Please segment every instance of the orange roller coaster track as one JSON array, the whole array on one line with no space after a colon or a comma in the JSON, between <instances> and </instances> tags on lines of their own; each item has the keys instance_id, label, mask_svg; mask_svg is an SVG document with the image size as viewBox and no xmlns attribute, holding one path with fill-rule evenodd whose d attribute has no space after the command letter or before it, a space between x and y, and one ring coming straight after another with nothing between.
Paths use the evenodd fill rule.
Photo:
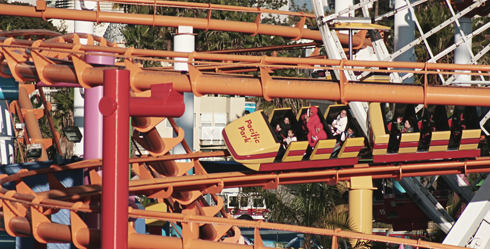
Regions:
<instances>
[{"instance_id":1,"label":"orange roller coaster track","mask_svg":"<svg viewBox=\"0 0 490 249\"><path fill-rule=\"evenodd\" d=\"M376 68L408 68L425 75L439 73L454 74L456 70L463 70L489 72L490 66L389 62L345 61L318 59L228 55L204 53L184 53L120 48L100 37L78 34L71 34L33 42L11 38L0 38L0 74L5 77L12 76L19 82L39 81L52 86L62 82L77 83L86 88L103 85L103 71L116 68L129 70L131 88L135 93L150 90L152 85L171 82L177 92L191 92L198 96L209 93L218 94L262 96L268 100L280 97L310 99L325 99L345 102L354 101L365 101L427 104L443 104L490 106L490 90L486 88L459 87L420 85L379 84L370 82L325 81L300 78L269 77L270 70L280 68L311 68L315 65L343 70L358 70L378 72L405 72L410 70L382 70ZM165 213L128 209L129 217L150 218L182 223L182 238L136 234L129 223L128 248L151 248L165 245L169 248L252 248L248 246L233 244L237 242L240 232L235 226L273 229L291 231L302 231L315 234L402 244L428 248L458 248L441 244L340 231L292 226L280 224L243 221L214 217L219 213L223 217L228 217L222 206L222 200L215 194L225 187L246 186L260 186L267 189L275 188L279 185L312 182L327 182L331 184L358 176L371 176L375 178L398 178L409 176L481 172L488 172L488 160L477 160L465 162L436 162L393 166L357 165L349 169L305 172L261 173L231 173L207 174L197 159L201 157L226 156L223 152L209 153L189 153L185 155L163 155L129 160L139 180L130 180L129 189L131 193L147 195L169 205L171 213ZM79 248L100 246L100 230L88 228L76 212L100 212L100 207L83 204L101 198L101 180L93 168L102 165L99 159L36 171L23 171L11 176L1 175L0 183L17 182L16 191L0 190L2 224L11 236L32 236L39 242L72 242ZM296 27L290 27L207 19L112 13L46 8L41 0L36 7L0 5L0 14L63 19L168 26L189 25L197 29L230 31L257 34L275 35L295 39L304 38L321 41L320 32ZM188 58L190 70L185 74L168 70L141 69L133 60L162 60L166 57L174 58L179 57ZM92 185L64 188L52 173L78 168L89 168ZM240 75L202 73L200 67L222 65L254 68L260 71L260 77ZM95 67L83 61L82 56L95 52L104 52L125 61L117 67ZM162 143L157 152L149 149L153 154L165 154L169 150L165 146L176 142L161 141L153 121L142 118L140 122L152 146L158 141ZM36 194L21 180L25 177L47 173L52 190ZM46 216L56 212L58 208L71 210L71 226L52 223ZM17 113L34 112L25 99L27 92L22 91L22 105ZM33 124L29 124L28 130L32 139L42 139ZM208 5L208 10L256 11L249 9L227 9L223 7ZM210 193L217 206L212 206L203 199L201 195ZM256 229L254 249L262 247L260 236ZM182 158L191 159L191 163L180 163L173 160ZM197 175L187 176L186 171L193 167ZM88 38L88 45L80 45L80 38ZM359 39L354 39L354 45L362 43ZM36 117L30 117L28 122L35 122ZM177 133L180 129L171 123ZM179 141L185 146L185 141L181 137ZM225 237L224 243L215 243ZM304 18L308 15L293 14ZM96 41L101 45L91 45ZM201 8L195 5L186 7ZM332 247L336 246L334 239Z\"/></svg>"},{"instance_id":2,"label":"orange roller coaster track","mask_svg":"<svg viewBox=\"0 0 490 249\"><path fill-rule=\"evenodd\" d=\"M254 35L261 34L265 35L280 36L287 38L296 40L301 39L308 39L321 41L321 36L319 31L312 30L303 28L304 22L307 15L299 13L287 12L282 13L297 16L301 16L304 18L295 27L272 25L260 23L260 13L258 13L258 17L255 22L243 22L219 20L209 18L195 18L155 15L134 14L105 12L100 10L94 11L47 8L45 1L39 1L39 6L33 7L3 4L0 4L0 15L7 15L33 17L47 19L55 18L61 19L98 22L120 23L140 25L176 27L181 25L188 26L192 26L196 29L238 32ZM357 46L361 44L365 46L371 46L370 40L363 41L360 36L353 36L353 45ZM232 8L227 6L223 9L237 11L250 11L250 8L242 9L238 7ZM348 35L340 34L339 38L343 44L348 44Z\"/></svg>"},{"instance_id":3,"label":"orange roller coaster track","mask_svg":"<svg viewBox=\"0 0 490 249\"><path fill-rule=\"evenodd\" d=\"M311 234L354 239L358 239L389 243L398 243L421 248L462 248L460 247L440 244L426 241L394 238L376 235L363 234L346 231L314 228L281 224L269 223L221 218L188 215L136 210L129 208L130 217L138 218L159 219L167 221L181 222L183 226L183 238L184 242L178 238L157 236L155 235L139 234L131 229L128 238L128 242L129 248L140 248L143 246L152 248L159 247L164 243L166 248L205 248L209 247L218 248L264 248L263 244L259 234L259 229L271 229L285 231L300 231ZM76 212L89 212L94 210L83 206L83 204L79 202L70 207L64 207L71 211L72 221L72 226L50 223L49 220L24 219L17 217L9 217L9 213L12 209L8 209L7 213L0 214L5 219L9 221L7 231L25 235L32 235L42 240L50 242L72 242L79 247L90 247L97 246L100 239L99 231L96 229L89 229L80 224L81 221ZM191 234L190 227L199 224L212 224L216 226L234 226L255 228L255 233L254 246L239 245L230 243L223 242L219 243L191 238ZM23 202L30 206L31 213L44 217L39 210L43 206L38 202L42 202L42 198L36 198L31 202ZM11 208L12 204L19 200L1 196L2 201ZM30 228L35 223L35 230ZM57 233L46 232L56 230Z\"/></svg>"},{"instance_id":4,"label":"orange roller coaster track","mask_svg":"<svg viewBox=\"0 0 490 249\"><path fill-rule=\"evenodd\" d=\"M190 2L166 1L156 1L140 0L136 1L124 0L109 0L105 1L97 1L97 3L104 2L109 2L123 4L139 5L154 6L161 6L179 8L191 8L205 10L235 11L257 13L281 14L285 15L305 17L311 18L315 18L314 14L305 13L299 12L301 13L286 11L276 10L260 8L260 7L253 8L251 7L247 7L228 5L211 4Z\"/></svg>"},{"instance_id":5,"label":"orange roller coaster track","mask_svg":"<svg viewBox=\"0 0 490 249\"><path fill-rule=\"evenodd\" d=\"M59 82L67 82L78 83L86 87L102 85L102 75L104 68L96 68L80 60L78 56L95 51L111 53L126 60L124 66L131 71L131 86L135 92L149 90L152 84L169 82L174 84L176 90L182 92L192 92L198 95L213 93L249 95L253 96L328 99L350 101L356 100L435 104L470 104L488 106L488 89L476 88L359 83L324 81L295 78L267 78L268 73L262 70L262 78L257 78L248 76L200 73L199 66L192 67L188 75L167 71L155 71L142 69L132 62L129 58L163 57L191 57L199 61L201 65L231 61L247 62L249 67L263 68L321 64L326 67L339 66L356 66L401 67L426 70L421 73L435 73L435 70L475 70L488 71L489 66L475 66L442 64L363 62L291 58L282 58L251 56L221 55L201 53L182 53L116 48L99 38L88 39L101 41L102 46L85 45L64 43L65 39L77 41L83 35L66 35L46 41L30 42L11 38L2 39L1 70L3 75L11 74L20 81L41 79L47 83L55 85ZM199 163L194 160L194 167L199 175L191 176L182 176L181 165L175 165L170 158L133 159L132 163L142 163L146 160L161 161L167 170L172 168L176 177L156 178L150 176L156 172L141 166L137 166L141 180L131 181L130 191L134 193L148 194L157 198L171 198L172 193L187 193L173 200L190 206L185 209L196 215L215 216L200 209L192 211L194 207L201 207L196 202L203 193L215 193L224 187L243 186L261 186L265 188L273 188L281 184L292 184L306 182L335 182L357 176L371 175L375 178L381 178L454 173L485 172L488 161L456 162L360 168L311 172L303 172L276 174L250 174L236 173L209 175L199 168ZM52 190L29 197L18 194L32 192L19 189L17 194L5 192L3 207L14 216L4 216L5 224L24 227L30 222L17 209L35 204L43 204L61 208L62 200L72 201L63 205L73 205L73 201L80 201L87 197L100 198L100 182L95 175L91 174L93 185L62 190ZM40 232L34 235L39 242L60 241L41 225L32 224ZM64 238L75 243L89 245L91 240L97 241L97 236L88 239L89 230L80 229L80 233L75 233L87 242L81 242L74 238ZM221 229L206 227L206 234L212 234L211 241L221 236ZM28 233L20 228L10 230L12 236ZM100 162L83 162L83 167L100 166ZM12 198L29 202L21 204L14 202ZM70 53L72 59L65 62L55 59L70 59ZM198 158L198 155L189 154L189 158ZM45 225L49 222L39 216ZM21 176L23 172L17 176L12 176L4 180ZM129 245L132 245L132 236L142 235L131 235ZM31 208L31 212L36 213L36 208ZM189 240L185 234L183 241ZM191 248L190 244L186 244L185 248ZM221 208L220 213L226 214ZM450 100L447 96L455 97Z\"/></svg>"},{"instance_id":6,"label":"orange roller coaster track","mask_svg":"<svg viewBox=\"0 0 490 249\"><path fill-rule=\"evenodd\" d=\"M88 196L100 196L100 185L74 187L61 190L51 190L33 195L24 193L26 187L18 188L17 192L2 190L0 195L3 211L2 216L7 231L12 235L34 235L38 240L48 242L73 242L76 246L89 247L98 245L100 239L99 230L86 228L78 217L77 212L100 212L100 207L86 205L80 202ZM243 186L261 186L265 188L274 188L281 184L292 184L310 182L322 182L327 181L334 184L339 180L348 180L350 176L369 175L379 178L410 176L440 174L469 173L475 171L479 172L488 171L487 166L490 160L483 161L421 164L396 166L364 167L340 170L329 170L313 172L302 172L276 174L238 173L200 174L200 175L140 180L134 180L130 182L130 192L151 195L155 190L170 189L174 191L181 191L198 190L209 193L218 192L224 187ZM337 230L320 229L280 224L245 221L195 215L176 214L137 210L129 208L129 216L135 218L159 219L167 221L180 222L184 224L183 240L189 243L191 235L184 231L192 224L212 224L216 226L235 226L288 231L301 231L313 234L394 243L399 243L426 248L459 248L457 247L422 241L388 238L383 236L369 235ZM130 231L129 238L129 248L152 247L158 243L168 244L170 248L196 248L197 241L182 246L180 239L149 235L142 235ZM65 166L54 166L48 169L22 172L0 179L1 184L40 174L51 174L56 172L81 168L93 168L101 165L101 160L94 160L90 162L80 162ZM72 226L55 224L42 217L46 214L52 213L51 209L70 209ZM194 153L186 155L165 156L157 158L149 158L131 159L131 163L161 160L170 160L224 155L221 151L211 153ZM231 247L232 243L215 244L211 241L201 241L200 245ZM22 217L23 206L30 207L31 219ZM260 238L256 233L256 240L260 242ZM134 244L141 239L148 242L139 241L140 244ZM219 210L219 206L215 206L215 212ZM57 230L57 233L47 232Z\"/></svg>"},{"instance_id":7,"label":"orange roller coaster track","mask_svg":"<svg viewBox=\"0 0 490 249\"><path fill-rule=\"evenodd\" d=\"M144 175L141 180L132 180L129 187L131 193L144 194L159 189L171 189L171 191L202 191L218 193L223 188L259 186L265 188L269 188L280 185L286 185L313 182L326 182L330 184L335 184L339 181L347 181L352 177L370 175L374 179L412 177L426 175L469 174L490 172L489 166L490 160L481 158L474 161L456 162L441 162L402 164L395 166L380 166L356 165L352 168L336 170L332 169L309 172L254 173L250 172L246 173L238 172L209 174L201 169L198 175L155 178ZM20 180L26 177L44 174L50 174L62 171L81 169L85 168L92 169L103 165L100 159L74 163L67 166L54 166L48 169L23 172L0 179L1 184ZM62 192L57 190L38 193L39 196L60 200L81 201L87 195L99 195L101 190L99 185L72 187ZM193 159L209 157L226 156L225 152L211 152L209 153L190 153L186 155L173 155L157 157L130 159L130 163L147 163L157 161L162 161L182 159Z\"/></svg>"},{"instance_id":8,"label":"orange roller coaster track","mask_svg":"<svg viewBox=\"0 0 490 249\"><path fill-rule=\"evenodd\" d=\"M190 66L190 71L186 74L167 71L157 71L141 69L130 60L126 58L124 68L131 71L131 88L137 92L148 90L152 84L161 83L173 83L176 91L181 92L191 92L198 96L205 94L217 94L259 96L263 96L267 99L278 98L323 99L346 102L353 101L384 102L420 104L490 106L490 89L485 88L442 86L422 85L412 85L367 83L360 84L345 82L341 83L300 78L274 78L269 76L267 71L263 70L260 78L242 75L229 75L205 73L201 73L197 67ZM293 65L324 65L330 67L343 65L343 70L357 70L345 67L373 67L386 68L391 67L417 69L425 71L414 71L415 74L435 74L437 70L443 70L447 74L453 74L457 70L489 72L490 66L484 65L464 65L429 63L354 61L325 60L319 59L229 55L202 53L184 53L121 48L37 41L30 48L25 46L26 41L18 41L12 38L3 39L0 70L3 75L11 74L19 81L43 79L47 84L55 84L61 82L79 83L85 87L102 85L102 73L107 68L93 67L79 59L66 63L55 62L41 53L34 53L21 55L15 54L15 50L23 51L28 48L32 51L54 51L65 56L72 52L78 55L90 51L114 53L116 57L125 58L133 55L142 60L145 56L160 57L189 57L196 60L207 60L212 62L223 61L241 61L250 62L249 67L268 68L286 68ZM26 63L27 59L34 61L34 65ZM389 70L400 72L407 72L407 70ZM383 70L372 69L372 71L387 71ZM244 64L229 63L244 66Z\"/></svg>"}]
</instances>

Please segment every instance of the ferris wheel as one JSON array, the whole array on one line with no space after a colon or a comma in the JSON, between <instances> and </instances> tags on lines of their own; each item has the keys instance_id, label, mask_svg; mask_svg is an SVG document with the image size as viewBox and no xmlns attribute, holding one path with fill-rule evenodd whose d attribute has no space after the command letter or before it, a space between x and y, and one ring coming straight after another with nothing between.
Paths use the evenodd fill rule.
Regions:
<instances>
[{"instance_id":1,"label":"ferris wheel","mask_svg":"<svg viewBox=\"0 0 490 249\"><path fill-rule=\"evenodd\" d=\"M327 1L313 0L313 8L328 58L344 60L416 61L415 48L421 48L427 52L427 60L422 63L451 62L458 64L476 64L485 63L484 59L487 55L490 48L490 44L474 49L472 45L472 39L483 34L490 26L490 22L478 22L490 13L490 8L485 5L486 0L472 1L454 1L436 2L441 11L450 14L436 20L419 20L428 15L419 15L417 11L427 11L431 13L434 2L425 0L414 1L406 0L395 0L393 9L379 15L377 8L375 17L370 15L374 6L379 7L379 1L362 0L354 5L352 1L335 1L335 14L326 14L324 9L329 7ZM413 198L418 200L418 204L445 232L449 232L443 244L482 248L486 246L490 238L483 233L487 203L479 204L470 202L462 215L456 223L418 181L406 178L399 180L402 185ZM473 76L467 71L456 71L452 74L448 74L439 69L437 76L432 78L431 84L446 85L469 86L473 85L484 86L488 84L488 77L481 75ZM353 30L368 29L372 47L361 47L353 48ZM473 193L465 193L469 187L460 176L443 176L459 195L473 197ZM381 33L384 27L371 24L394 18L393 29L393 47L390 53L386 43L387 39ZM335 70L337 78L342 74L349 81L363 81L371 72L358 70L358 74L354 68L347 71ZM391 72L389 81L395 83L415 83L414 73L401 73ZM436 37L441 37L441 33L448 35L448 30L453 31L454 41L435 49L429 39ZM348 30L349 40L348 49L339 41L337 28ZM364 114L366 109L362 102L350 102L351 110L359 116ZM484 125L490 117L490 112L485 115L482 107L479 115L483 117L480 122L483 132L489 135ZM476 195L480 198L488 199L488 195L479 190ZM355 16L355 12L360 12L360 17Z\"/></svg>"}]
</instances>

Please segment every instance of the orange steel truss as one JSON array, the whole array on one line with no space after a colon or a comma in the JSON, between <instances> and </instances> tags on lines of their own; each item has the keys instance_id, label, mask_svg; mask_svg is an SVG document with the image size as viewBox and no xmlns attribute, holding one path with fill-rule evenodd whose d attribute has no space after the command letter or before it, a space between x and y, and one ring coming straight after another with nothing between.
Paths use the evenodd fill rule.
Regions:
<instances>
[{"instance_id":1,"label":"orange steel truss","mask_svg":"<svg viewBox=\"0 0 490 249\"><path fill-rule=\"evenodd\" d=\"M85 204L88 197L100 196L100 185L81 186L70 188L56 189L38 193L33 193L25 184L18 184L17 191L7 191L2 189L0 196L2 203L4 224L7 231L11 236L28 235L34 235L39 242L72 242L81 248L97 246L100 241L98 229L88 229L78 216L76 212L100 212L100 207ZM338 170L326 170L311 172L296 172L276 174L244 173L227 173L209 174L202 172L192 176L153 178L130 181L130 192L134 194L147 194L151 197L154 192L159 190L159 196L171 196L172 192L191 191L197 191L214 194L220 192L224 187L245 186L261 186L265 188L275 188L280 184L293 184L311 182L322 182L326 181L333 184L340 180L347 180L351 177L367 175L373 175L373 178L382 178L425 175L483 172L490 172L487 166L490 160L479 161L418 164L408 165L368 167L361 165L357 168ZM294 226L290 225L238 220L198 215L164 213L152 211L135 210L129 207L128 212L130 217L139 218L156 219L183 223L184 227L191 224L212 224L216 226L234 226L291 231L300 231L313 234L403 244L427 248L459 248L457 247L428 242L393 238L344 231ZM21 182L22 178L48 173L50 186L54 187L60 184L52 174L57 172L85 168L91 169L102 165L101 160L93 160L74 163L67 166L53 166L48 169L32 171L23 171L11 176L2 175L1 184L14 181ZM133 230L129 236L129 242L130 248L152 247L160 243L170 243L169 248L196 248L198 242L191 239L185 247L174 238L137 234ZM185 155L177 155L148 158L131 159L130 163L136 163L182 159L195 159L200 157L223 156L224 152L212 152L210 153L192 153ZM71 211L72 226L51 223L44 215L53 214L54 209L67 209ZM224 245L201 241L200 245L224 247L237 246L223 241ZM211 213L220 212L220 205L206 208L214 209ZM26 215L27 207L31 212L30 219ZM147 243L140 241L136 244L141 239L152 241ZM189 239L184 231L184 240ZM260 241L260 237L256 233L256 240ZM223 203L217 199L218 205ZM145 175L140 171L140 177Z\"/></svg>"},{"instance_id":2,"label":"orange steel truss","mask_svg":"<svg viewBox=\"0 0 490 249\"><path fill-rule=\"evenodd\" d=\"M246 8L235 6L226 6L220 5L216 10L245 11L252 11L257 13L257 19L253 22L248 22L230 21L211 19L211 14L206 18L195 18L155 15L133 14L108 12L100 11L100 7L95 11L48 8L45 2L41 0L37 7L22 6L16 5L0 4L0 15L7 15L43 18L44 20L53 18L60 19L84 21L89 21L99 23L105 22L116 23L122 23L140 25L176 27L183 25L186 26L192 26L196 29L239 32L254 35L260 34L278 36L282 36L293 40L306 39L321 41L321 36L318 30L312 30L304 28L306 17L312 17L311 15L284 11L275 11L260 9ZM260 19L261 13L287 14L303 17L295 27L261 24ZM365 41L359 36L353 36L353 45L358 46L362 44L366 46L372 45L369 39ZM348 36L340 33L339 38L343 44L348 44ZM186 6L173 4L171 7L184 7ZM213 10L213 6L208 7L209 11ZM199 5L194 3L193 5ZM158 4L152 5L157 6Z\"/></svg>"},{"instance_id":3,"label":"orange steel truss","mask_svg":"<svg viewBox=\"0 0 490 249\"><path fill-rule=\"evenodd\" d=\"M322 65L326 68L339 67L343 70L382 72L410 72L406 70L385 70L364 68L406 68L418 70L414 74L454 74L457 69L475 72L468 74L490 76L488 65L468 65L425 63L363 61L344 61L325 59L291 58L278 57L231 55L200 53L186 53L126 48L119 48L101 38L95 39L101 42L101 46L89 45L81 45L79 41L80 37L88 37L89 43L94 41L94 36L71 34L45 41L19 41L13 38L1 38L2 48L0 72L5 75L8 71L19 82L40 80L49 85L63 82L78 83L83 87L102 85L102 73L105 68L94 68L80 58L84 53L97 52L113 53L114 57L124 59L123 68L131 71L131 86L133 91L138 92L149 90L152 84L161 83L173 83L177 92L191 92L198 96L206 94L217 94L259 96L269 99L280 97L307 99L325 99L346 102L353 101L406 103L423 104L489 106L489 88L443 86L421 85L383 84L364 82L363 84L344 82L340 83L329 81L298 78L269 77L269 68L306 68L313 67L313 65ZM184 57L200 65L227 65L260 68L261 78L250 75L228 75L200 72L198 65L191 65L188 75L179 72L146 70L134 63L131 59L157 59L157 57ZM72 60L65 63L49 59L68 59L68 55ZM30 54L19 54L13 51L24 51L29 48ZM64 40L73 40L75 44L65 43ZM56 39L60 42L51 42ZM476 71L486 72L480 74ZM34 65L27 62L32 61Z\"/></svg>"},{"instance_id":4,"label":"orange steel truss","mask_svg":"<svg viewBox=\"0 0 490 249\"><path fill-rule=\"evenodd\" d=\"M54 86L59 82L71 82L90 87L102 84L100 75L103 71L83 62L79 56L95 51L104 51L125 59L124 67L131 71L132 78L131 85L135 92L147 91L153 83L172 82L178 91L188 91L200 95L207 93L243 94L270 97L303 97L349 101L362 100L360 94L369 86L376 95L370 99L380 101L395 97L399 103L405 99L411 103L438 104L461 101L466 103L477 100L488 103L484 89L453 87L417 86L365 83L343 83L293 78L266 78L264 68L298 67L302 65L319 64L329 67L342 64L346 65L367 66L370 62L357 62L328 60L222 55L196 53L192 54L117 48L100 38L87 36L89 41L100 41L101 46L79 44L79 35L73 34L46 40L33 42L10 38L2 39L2 75L11 73L18 81L39 80ZM232 229L236 235L226 238L227 242L236 242L239 231L234 226L244 226L294 231L298 230L331 236L400 243L422 247L449 247L419 241L401 240L371 235L358 234L347 232L287 226L281 224L245 222L213 217L218 213L227 218L222 206L222 201L215 194L227 187L260 186L264 188L275 188L280 184L294 184L308 182L327 182L331 184L358 176L371 175L375 178L384 178L408 176L480 172L487 171L488 160L370 167L359 165L351 169L285 173L279 174L237 173L207 174L197 159L201 157L226 156L225 152L205 153L190 153L186 155L163 156L170 148L181 142L185 143L182 135L173 140L161 138L154 128L156 124L151 118L138 118L136 129L144 130L151 146L146 145L153 157L129 160L140 179L131 181L129 191L134 194L143 194L171 203L180 203L182 216L129 209L129 217L154 218L182 223L184 230L182 239L136 234L130 228L129 243L130 248L143 246L134 242L148 236L152 236L144 246L150 248L156 243L165 243L174 248L192 248L216 241ZM1 195L5 228L11 236L31 235L41 242L72 242L80 248L94 246L100 243L99 230L91 230L76 216L76 211L100 212L100 208L83 205L87 200L101 198L101 180L93 168L101 165L101 160L91 160L62 167L56 166L46 170L23 172L3 178L1 182L20 181L24 177L40 174L48 174L53 189L42 193L34 193L24 185L18 185L17 191L4 191ZM145 55L168 57L192 57L199 60L200 66L228 61L246 62L247 66L258 68L263 77L255 78L244 75L233 75L200 73L198 65L190 67L190 72L186 75L169 71L155 71L142 69L132 62L133 57L143 59ZM59 189L60 184L52 174L59 171L88 167L93 185ZM424 69L423 73L435 73L437 69L446 70L469 69L464 65L409 63L390 63L391 66ZM52 213L54 208L70 209L73 217L71 226L53 224L44 216ZM217 205L203 204L201 195L211 193ZM194 241L203 234L196 232L196 226L204 226L207 242ZM436 95L445 90L459 97L450 101ZM191 164L176 163L174 159L193 159ZM195 168L196 175L184 176L188 168ZM73 233L51 233L55 228ZM37 138L38 134L32 132L28 124L28 134ZM182 133L171 119L172 125L177 133ZM490 67L480 66L476 70L486 71ZM25 120L35 126L37 119ZM232 247L227 243L210 245ZM287 81L289 90L281 90ZM60 62L52 58L72 60ZM221 84L227 84L225 93ZM317 96L318 88L324 93ZM20 101L28 94L21 94ZM30 49L30 54L25 53L25 49ZM22 90L30 85L21 85ZM74 40L74 44L64 42ZM32 210L29 217L27 209ZM387 67L387 63L378 66ZM269 91L275 95L266 95Z\"/></svg>"},{"instance_id":5,"label":"orange steel truss","mask_svg":"<svg viewBox=\"0 0 490 249\"><path fill-rule=\"evenodd\" d=\"M116 68L130 70L131 88L135 94L150 90L152 84L172 83L177 92L191 92L198 96L216 94L262 96L267 100L278 98L327 99L345 103L353 101L490 106L490 88L434 86L427 84L427 76L423 85L383 84L368 82L329 81L300 78L270 77L269 73L273 70L288 68L314 68L315 64L327 69L381 72L412 72L416 74L454 74L456 70L475 72L469 74L489 76L490 66L393 62L349 61L309 58L297 58L219 54L202 52L184 53L126 48L120 48L100 37L83 34L58 35L36 31L53 38L35 41L0 37L0 76L13 77L20 82L39 81L55 87L59 83L75 83L85 88L103 85L103 70ZM169 248L253 248L249 246L236 244L240 236L239 227L255 227L254 249L264 247L258 229L271 229L302 232L320 235L402 244L423 248L459 248L430 242L402 239L351 232L231 219L223 207L223 200L217 195L223 188L257 186L267 189L277 188L281 184L294 184L310 182L326 182L333 184L358 176L371 176L375 178L396 178L425 175L488 172L490 160L482 158L465 162L443 162L391 165L356 165L352 168L273 173L228 173L208 174L199 162L198 158L227 156L226 152L192 153L184 139L182 131L173 120L168 119L178 136L174 138L162 138L155 127L163 119L139 117L135 121L135 128L147 137L141 144L151 156L129 159L133 170L140 180L130 180L129 189L130 194L145 195L169 206L169 213L128 209L129 216L133 218L155 219L182 224L182 238L137 234L129 221L128 248L151 248L165 246ZM16 181L16 191L0 190L0 213L5 230L12 236L32 236L39 242L71 242L78 248L96 247L100 245L100 230L87 227L77 212L100 213L100 207L88 205L89 201L101 198L101 179L94 169L103 165L100 159L79 162L64 166L54 165L48 169L32 171L23 170L12 176L0 175L0 184ZM283 36L287 38L321 40L319 32L302 28L301 22L295 27L267 25L259 22L249 23L205 19L114 13L70 10L48 8L38 0L38 7L15 6L0 4L0 14L63 19L167 26L190 25L197 29L226 31ZM37 143L46 148L52 145L51 139L42 139L36 120L45 113L33 108L28 98L33 85L21 84L18 102L11 105L18 117L25 120L30 143ZM91 185L64 188L53 173L81 168L89 169ZM213 10L246 11L258 13L283 13L270 10L166 1L158 2L141 1L140 4L173 6ZM175 57L188 58L189 72L185 74L167 69L142 69L134 60L172 61ZM83 60L83 56L95 52L102 52L124 61L113 67L94 67ZM51 190L35 194L22 180L26 177L47 174ZM203 71L213 68L236 67L252 69L260 72L260 77L238 74L208 73ZM46 216L55 213L60 209L70 210L71 225L53 224ZM184 155L167 155L168 151L181 142L188 153ZM359 37L353 40L355 44L371 45ZM203 194L211 194L214 203L206 203ZM34 31L26 31L5 36L31 35ZM302 17L302 21L311 15L297 13L287 13ZM175 162L176 159L190 159L190 163ZM87 38L87 45L80 44L80 38ZM186 175L192 167L196 175ZM408 68L405 70L395 70L389 68ZM337 240L333 239L333 248Z\"/></svg>"}]
</instances>

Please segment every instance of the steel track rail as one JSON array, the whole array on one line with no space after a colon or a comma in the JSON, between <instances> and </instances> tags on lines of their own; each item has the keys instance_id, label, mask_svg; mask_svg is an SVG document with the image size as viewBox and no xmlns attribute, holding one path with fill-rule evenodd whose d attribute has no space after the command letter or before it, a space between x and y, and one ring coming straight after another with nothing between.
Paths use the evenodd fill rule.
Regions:
<instances>
[{"instance_id":1,"label":"steel track rail","mask_svg":"<svg viewBox=\"0 0 490 249\"><path fill-rule=\"evenodd\" d=\"M239 172L217 173L187 176L182 176L135 180L130 181L129 190L132 194L145 195L152 195L156 190L171 189L175 192L186 191L209 191L215 187L214 193L219 193L222 188L243 187L250 187L257 186L265 188L275 188L279 185L285 185L315 182L326 182L330 184L335 184L340 181L349 181L351 177L364 176L372 176L373 179L409 177L454 174L485 173L490 172L490 159L479 158L479 160L461 162L451 161L404 164L393 166L384 165L380 166L356 165L352 168L317 170L313 171L279 172ZM62 191L52 190L38 193L39 196L43 196L58 200L80 201L89 196L95 196L101 193L100 184L68 188ZM67 170L79 169L85 167L91 168L100 166L100 161L89 164L78 164L74 166L64 166L32 171L24 172L9 176L0 180L0 185L13 181L18 181L25 177ZM191 155L184 158L192 158L197 155ZM202 157L210 157L208 154ZM1 192L7 192L4 188Z\"/></svg>"},{"instance_id":2,"label":"steel track rail","mask_svg":"<svg viewBox=\"0 0 490 249\"><path fill-rule=\"evenodd\" d=\"M402 244L422 248L436 248L457 249L462 247L448 245L444 245L437 243L419 240L396 238L378 235L372 235L347 231L316 228L258 221L251 221L193 215L166 213L151 211L136 210L129 207L129 216L133 218L140 218L179 222L190 224L192 223L222 225L231 225L241 227L245 227L259 229L266 229L296 232L301 231L310 234L371 241L389 243ZM71 226L52 223L41 223L42 227L32 228L32 222L29 218L16 217L14 222L8 223L12 226L10 229L32 236L32 230L28 232L27 227L35 230L42 230L55 228L59 231L71 230ZM67 243L73 241L69 236L51 235L48 233L41 233L45 240L55 240ZM218 243L229 248L237 247L242 248L254 248L256 247L224 243L226 242L215 242L199 240L200 243ZM145 238L168 242L170 237L166 237L151 235L146 235ZM90 236L99 239L100 230L95 229L91 229ZM0 220L5 217L2 211L0 213ZM71 211L84 211L77 209L71 209ZM138 248L133 245L128 248ZM36 203L31 203L32 206L36 206ZM146 244L142 240L141 244ZM195 248L191 246L186 248ZM130 233L130 237L134 234ZM134 238L129 238L130 241ZM219 247L219 244L214 245Z\"/></svg>"}]
</instances>

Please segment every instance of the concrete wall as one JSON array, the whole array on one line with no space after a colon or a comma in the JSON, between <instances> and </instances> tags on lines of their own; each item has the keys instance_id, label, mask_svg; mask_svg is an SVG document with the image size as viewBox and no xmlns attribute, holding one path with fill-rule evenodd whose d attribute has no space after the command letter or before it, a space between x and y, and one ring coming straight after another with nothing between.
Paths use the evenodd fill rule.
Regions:
<instances>
[{"instance_id":1,"label":"concrete wall","mask_svg":"<svg viewBox=\"0 0 490 249\"><path fill-rule=\"evenodd\" d=\"M228 112L227 119L228 123L233 121L243 116L244 115L245 107L245 98L227 98L228 102L227 108L227 114Z\"/></svg>"}]
</instances>

